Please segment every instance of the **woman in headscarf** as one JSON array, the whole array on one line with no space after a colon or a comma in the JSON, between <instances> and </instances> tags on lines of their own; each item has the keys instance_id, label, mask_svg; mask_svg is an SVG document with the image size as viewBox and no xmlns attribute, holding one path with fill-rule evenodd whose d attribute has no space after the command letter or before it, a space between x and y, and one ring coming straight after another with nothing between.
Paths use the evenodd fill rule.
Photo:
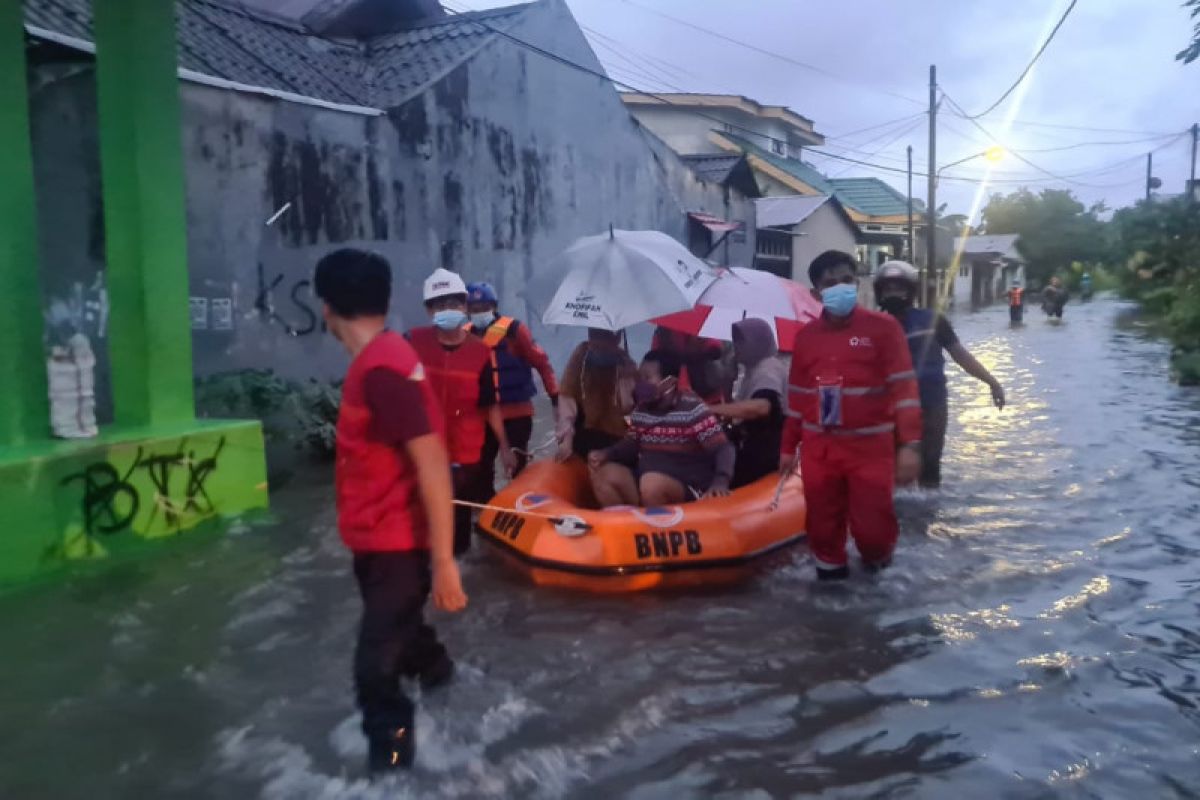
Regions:
<instances>
[{"instance_id":1,"label":"woman in headscarf","mask_svg":"<svg viewBox=\"0 0 1200 800\"><path fill-rule=\"evenodd\" d=\"M710 406L714 413L736 423L738 448L733 488L744 486L778 470L788 369L779 355L772 326L763 319L749 318L733 324L733 342L736 359L744 371L733 402Z\"/></svg>"},{"instance_id":2,"label":"woman in headscarf","mask_svg":"<svg viewBox=\"0 0 1200 800\"><path fill-rule=\"evenodd\" d=\"M590 452L610 447L623 439L627 430L626 416L633 407L633 388L637 375L637 366L621 346L620 333L589 328L587 341L581 343L571 355L561 378L556 430L558 445L557 459L564 462L574 454L586 459Z\"/></svg>"}]
</instances>

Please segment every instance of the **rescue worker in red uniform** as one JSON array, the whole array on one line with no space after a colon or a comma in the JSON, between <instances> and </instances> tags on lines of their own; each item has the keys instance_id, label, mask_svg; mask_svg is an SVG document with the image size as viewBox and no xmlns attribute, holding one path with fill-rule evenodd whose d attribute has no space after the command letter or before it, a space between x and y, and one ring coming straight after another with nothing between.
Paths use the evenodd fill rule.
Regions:
<instances>
[{"instance_id":1,"label":"rescue worker in red uniform","mask_svg":"<svg viewBox=\"0 0 1200 800\"><path fill-rule=\"evenodd\" d=\"M482 463L487 428L497 438L505 471L511 476L516 466L516 458L509 444L497 398L490 351L482 341L470 333L467 312L467 288L459 275L439 268L425 281L423 297L433 326L413 328L407 335L423 364L442 411L447 445L452 463L456 499L474 503L484 503L491 499L484 487L485 470L493 467ZM455 511L455 553L460 555L469 549L472 533L473 510L460 504Z\"/></svg>"},{"instance_id":2,"label":"rescue worker in red uniform","mask_svg":"<svg viewBox=\"0 0 1200 800\"><path fill-rule=\"evenodd\" d=\"M415 756L414 707L399 685L401 676L417 678L427 690L446 682L453 676L453 664L433 629L424 622L423 609L431 590L436 607L449 611L462 611L467 602L453 553L453 511L449 460L441 434L442 419L432 389L411 345L384 326L391 292L391 268L381 256L356 250L341 250L322 258L316 269L314 285L329 332L342 343L353 359L345 379L337 427L337 503L339 532L353 555L353 569L364 605L354 660L354 677L363 730L368 739L368 768L374 772L410 767Z\"/></svg>"},{"instance_id":3,"label":"rescue worker in red uniform","mask_svg":"<svg viewBox=\"0 0 1200 800\"><path fill-rule=\"evenodd\" d=\"M894 482L910 483L920 471L921 410L916 377L903 330L892 316L858 307L857 261L848 253L832 250L819 255L808 268L814 294L825 306L821 317L797 331L789 377L787 418L781 448L781 470L795 470L798 448L808 514L808 537L820 580L848 578L846 543L848 529L868 571L878 571L890 563L898 536L898 524L893 505Z\"/></svg>"},{"instance_id":4,"label":"rescue worker in red uniform","mask_svg":"<svg viewBox=\"0 0 1200 800\"><path fill-rule=\"evenodd\" d=\"M471 331L490 348L494 383L509 444L517 455L513 477L522 471L528 462L528 450L533 428L534 408L532 401L537 392L533 376L534 369L539 373L546 392L556 409L558 402L558 383L548 355L534 340L528 328L515 318L498 314L498 298L494 288L486 282L467 284ZM493 466L499 451L499 443L489 428L486 433L482 462L481 490L487 493L489 498L495 494Z\"/></svg>"}]
</instances>

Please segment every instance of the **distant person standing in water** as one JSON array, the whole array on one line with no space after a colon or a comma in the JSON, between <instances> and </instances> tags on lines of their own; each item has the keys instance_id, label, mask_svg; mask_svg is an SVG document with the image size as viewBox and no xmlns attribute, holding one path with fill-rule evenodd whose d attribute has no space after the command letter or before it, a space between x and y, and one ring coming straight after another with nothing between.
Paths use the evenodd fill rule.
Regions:
<instances>
[{"instance_id":1,"label":"distant person standing in water","mask_svg":"<svg viewBox=\"0 0 1200 800\"><path fill-rule=\"evenodd\" d=\"M941 465L948 422L948 394L943 350L967 373L989 386L993 403L1001 410L1005 404L1005 394L1001 385L981 363L963 346L946 317L929 309L914 308L918 284L918 272L911 264L899 261L890 261L881 265L874 280L876 299L882 309L896 318L904 329L917 378L922 412L923 430L921 440L921 469L918 480L922 488L938 488L941 483Z\"/></svg>"},{"instance_id":2,"label":"distant person standing in water","mask_svg":"<svg viewBox=\"0 0 1200 800\"><path fill-rule=\"evenodd\" d=\"M1007 295L1009 303L1010 321L1015 324L1019 324L1023 322L1024 307L1024 291L1019 280L1014 280L1012 287L1008 290Z\"/></svg>"},{"instance_id":3,"label":"distant person standing in water","mask_svg":"<svg viewBox=\"0 0 1200 800\"><path fill-rule=\"evenodd\" d=\"M1043 291L1043 309L1048 316L1061 320L1065 306L1069 299L1069 294L1063 286L1061 279L1057 277L1053 277Z\"/></svg>"},{"instance_id":4,"label":"distant person standing in water","mask_svg":"<svg viewBox=\"0 0 1200 800\"><path fill-rule=\"evenodd\" d=\"M414 706L400 686L401 675L418 679L427 690L450 680L455 666L422 615L431 590L436 607L456 613L468 604L453 553L453 515L450 465L441 432L442 416L422 366L409 342L384 327L391 294L391 267L381 256L357 250L341 250L324 257L317 266L314 284L328 329L353 357L345 379L337 427L337 522L342 539L353 554L353 570L364 603L354 662L354 682L368 748L368 768L374 773L410 767L415 757Z\"/></svg>"}]
</instances>

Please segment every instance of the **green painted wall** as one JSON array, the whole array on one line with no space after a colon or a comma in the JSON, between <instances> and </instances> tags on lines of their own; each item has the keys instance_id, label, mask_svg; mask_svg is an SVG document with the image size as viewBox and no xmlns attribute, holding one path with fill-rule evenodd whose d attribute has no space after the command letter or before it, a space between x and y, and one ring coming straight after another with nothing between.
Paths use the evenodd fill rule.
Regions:
<instances>
[{"instance_id":1,"label":"green painted wall","mask_svg":"<svg viewBox=\"0 0 1200 800\"><path fill-rule=\"evenodd\" d=\"M116 420L123 425L176 424L194 418L187 256L187 236L175 27L175 3L162 0L97 0L95 4L96 66L107 263L107 282L110 300L109 348Z\"/></svg>"},{"instance_id":2,"label":"green painted wall","mask_svg":"<svg viewBox=\"0 0 1200 800\"><path fill-rule=\"evenodd\" d=\"M268 496L261 430L257 422L220 422L178 426L173 430L109 432L92 441L45 443L0 451L0 506L5 520L0 529L0 587L59 572L73 563L103 561L143 551L148 543L175 536L199 525L267 506Z\"/></svg>"},{"instance_id":3,"label":"green painted wall","mask_svg":"<svg viewBox=\"0 0 1200 800\"><path fill-rule=\"evenodd\" d=\"M26 58L21 3L14 0L0 0L0 177L0 373L3 377L0 393L0 447L49 435L49 418L39 282L37 232L27 93Z\"/></svg>"}]
</instances>

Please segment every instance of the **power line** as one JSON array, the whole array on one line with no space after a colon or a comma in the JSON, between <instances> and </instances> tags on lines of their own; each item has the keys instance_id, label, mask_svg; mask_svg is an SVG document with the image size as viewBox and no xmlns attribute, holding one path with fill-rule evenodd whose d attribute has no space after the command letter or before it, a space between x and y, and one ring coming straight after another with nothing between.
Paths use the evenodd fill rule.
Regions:
<instances>
[{"instance_id":1,"label":"power line","mask_svg":"<svg viewBox=\"0 0 1200 800\"><path fill-rule=\"evenodd\" d=\"M481 20L470 20L471 24L480 26L522 47L568 67L606 82L611 82L671 106L680 106L665 97L613 78L588 66L582 65L513 35ZM907 174L907 169L879 164L864 160L808 148L810 153L832 159L894 174ZM975 184L1017 183L1021 184L1044 183L1046 179L982 179L948 175L939 177L943 180L951 180ZM691 109L684 109L686 113L762 138L769 138L764 134ZM1049 177L1050 181L1074 183L1091 188L1110 188L1082 184L1050 172L1014 153L1026 163ZM991 139L998 141L988 130L974 120L969 120ZM945 99L961 112L961 107L950 97L943 92ZM1162 149L1187 133L1186 130L1157 149ZM914 177L928 177L928 172L913 171Z\"/></svg>"},{"instance_id":2,"label":"power line","mask_svg":"<svg viewBox=\"0 0 1200 800\"><path fill-rule=\"evenodd\" d=\"M887 141L872 152L868 154L867 158L872 159L879 157L881 153L900 139L911 132L922 123L921 118L913 121L890 137ZM852 168L854 165L849 165L835 175L829 177L835 178L840 177Z\"/></svg>"},{"instance_id":3,"label":"power line","mask_svg":"<svg viewBox=\"0 0 1200 800\"><path fill-rule=\"evenodd\" d=\"M1077 4L1078 0L1072 0L1045 40L1011 86L991 105L984 111L979 114L968 117L968 119L977 120L989 114L1005 101L1018 87L1028 75L1061 28Z\"/></svg>"},{"instance_id":4,"label":"power line","mask_svg":"<svg viewBox=\"0 0 1200 800\"><path fill-rule=\"evenodd\" d=\"M627 4L644 11L721 40L809 71L814 72L839 81L863 86L872 91L906 101L921 106L925 105L922 101L844 77L816 65L801 61L786 55L778 53L695 24L689 21L675 17L659 10L645 6L633 0L622 0Z\"/></svg>"}]
</instances>

